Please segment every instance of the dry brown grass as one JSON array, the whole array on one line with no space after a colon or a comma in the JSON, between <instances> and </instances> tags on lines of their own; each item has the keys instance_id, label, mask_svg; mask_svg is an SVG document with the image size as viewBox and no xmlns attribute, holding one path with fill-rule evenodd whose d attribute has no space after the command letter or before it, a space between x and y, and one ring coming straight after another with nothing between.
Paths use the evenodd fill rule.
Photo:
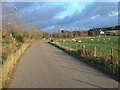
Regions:
<instances>
[{"instance_id":1,"label":"dry brown grass","mask_svg":"<svg viewBox=\"0 0 120 90\"><path fill-rule=\"evenodd\" d=\"M12 54L8 57L8 61L7 59L6 61L3 65L2 70L2 87L4 88L11 77L11 75L13 71L16 66L18 61L21 56L29 46L31 44L27 43L24 43L18 51Z\"/></svg>"},{"instance_id":2,"label":"dry brown grass","mask_svg":"<svg viewBox=\"0 0 120 90\"><path fill-rule=\"evenodd\" d=\"M25 51L32 41L37 39L42 38L42 33L38 32L36 32L36 28L35 25L34 25L28 29L28 28L25 27L25 25L24 21L22 17L20 19L20 15L14 8L10 8L10 5L6 3L4 3L2 9L3 13L2 11L2 26L1 24L2 29L2 33L0 33L1 34L2 42L0 49L1 56L3 61L0 61L3 63L2 66L2 86L5 87L5 86L7 83L7 82L10 78L11 73L14 71L14 67L15 68L20 57ZM18 36L20 35L24 36L24 38L25 42L19 42L19 40L15 38ZM3 62L4 60L4 63Z\"/></svg>"}]
</instances>

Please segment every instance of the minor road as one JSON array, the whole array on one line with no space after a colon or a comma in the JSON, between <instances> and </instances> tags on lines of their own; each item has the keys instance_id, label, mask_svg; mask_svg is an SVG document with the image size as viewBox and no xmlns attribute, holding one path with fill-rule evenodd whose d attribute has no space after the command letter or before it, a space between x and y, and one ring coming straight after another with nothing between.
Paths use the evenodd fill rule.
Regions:
<instances>
[{"instance_id":1,"label":"minor road","mask_svg":"<svg viewBox=\"0 0 120 90\"><path fill-rule=\"evenodd\" d=\"M117 88L118 86L118 82L107 76L98 71L83 63L64 52L51 45L46 42L42 41L34 44L28 49L21 59L12 79L11 80L9 85L7 86L10 88Z\"/></svg>"}]
</instances>

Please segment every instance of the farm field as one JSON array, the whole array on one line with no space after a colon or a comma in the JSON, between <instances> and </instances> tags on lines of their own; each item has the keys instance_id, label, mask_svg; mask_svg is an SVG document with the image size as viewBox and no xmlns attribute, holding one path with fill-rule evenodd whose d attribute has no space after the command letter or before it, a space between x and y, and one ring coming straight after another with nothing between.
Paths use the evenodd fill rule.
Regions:
<instances>
[{"instance_id":1,"label":"farm field","mask_svg":"<svg viewBox=\"0 0 120 90\"><path fill-rule=\"evenodd\" d=\"M101 57L105 59L110 59L111 51L112 48L113 50L113 55L117 64L119 64L120 61L118 56L120 55L120 48L118 48L118 46L120 43L119 38L118 40L118 36L102 36L100 37L101 36L97 37L86 38L70 39L65 39L65 40L63 39L59 40L59 44L63 46L70 48L68 49L80 50L82 47L82 45L85 45L87 50L88 50L91 55L94 50L95 45L96 47L96 49L97 57Z\"/></svg>"}]
</instances>

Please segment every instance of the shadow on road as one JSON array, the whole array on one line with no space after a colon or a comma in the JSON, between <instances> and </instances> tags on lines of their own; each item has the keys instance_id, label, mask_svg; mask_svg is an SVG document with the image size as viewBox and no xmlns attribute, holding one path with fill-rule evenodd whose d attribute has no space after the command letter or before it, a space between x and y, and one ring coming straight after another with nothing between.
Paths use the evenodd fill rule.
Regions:
<instances>
[{"instance_id":1,"label":"shadow on road","mask_svg":"<svg viewBox=\"0 0 120 90\"><path fill-rule=\"evenodd\" d=\"M72 77L73 80L86 84L93 86L95 86L97 88L102 88L99 90L103 90L102 87L101 87L97 85L86 82L73 78Z\"/></svg>"},{"instance_id":2,"label":"shadow on road","mask_svg":"<svg viewBox=\"0 0 120 90\"><path fill-rule=\"evenodd\" d=\"M62 66L60 64L60 67L72 70L85 73L85 74L89 74L95 76L102 77L102 78L104 77L99 74L96 74L89 70L90 71L87 70L86 72L85 69L86 71L85 67L83 71L83 67L81 71L81 69L75 69L70 67ZM108 77L104 75L105 78L109 78Z\"/></svg>"}]
</instances>

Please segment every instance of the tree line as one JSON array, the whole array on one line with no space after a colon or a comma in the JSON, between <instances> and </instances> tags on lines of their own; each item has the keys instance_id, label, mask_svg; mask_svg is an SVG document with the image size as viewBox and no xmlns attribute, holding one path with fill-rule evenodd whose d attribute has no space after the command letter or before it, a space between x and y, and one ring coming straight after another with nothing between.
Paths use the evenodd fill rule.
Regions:
<instances>
[{"instance_id":1,"label":"tree line","mask_svg":"<svg viewBox=\"0 0 120 90\"><path fill-rule=\"evenodd\" d=\"M115 26L113 27L99 28L95 28L85 31L76 31L62 30L58 30L58 32L50 33L43 33L43 38L49 39L50 38L73 38L86 37L95 36L99 36L100 34L101 29L102 31L106 31L109 30L107 31L111 30L109 31L114 30L120 30L120 26Z\"/></svg>"}]
</instances>

